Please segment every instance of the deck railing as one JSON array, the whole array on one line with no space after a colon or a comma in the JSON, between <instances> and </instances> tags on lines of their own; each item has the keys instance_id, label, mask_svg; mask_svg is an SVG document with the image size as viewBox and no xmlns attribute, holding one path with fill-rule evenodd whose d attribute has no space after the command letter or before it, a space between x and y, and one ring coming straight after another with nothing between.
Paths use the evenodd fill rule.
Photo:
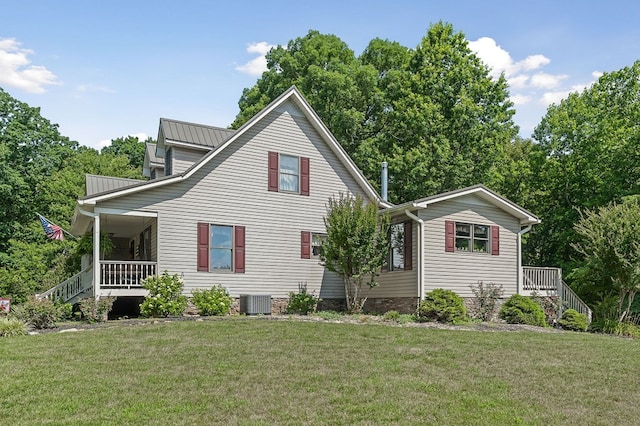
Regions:
<instances>
[{"instance_id":1,"label":"deck railing","mask_svg":"<svg viewBox=\"0 0 640 426\"><path fill-rule=\"evenodd\" d=\"M561 270L560 268L546 267L536 267L522 266L523 276L523 290L530 292L536 292L545 293L549 291L553 292L557 292L558 288L558 282L562 279Z\"/></svg>"},{"instance_id":2,"label":"deck railing","mask_svg":"<svg viewBox=\"0 0 640 426\"><path fill-rule=\"evenodd\" d=\"M522 273L523 278L522 286L523 294L533 294L534 292L542 296L554 296L558 298L560 302L560 309L557 316L561 316L564 309L573 309L588 316L588 322L591 322L592 316L592 311L562 279L562 271L560 268L546 267L536 267L522 266Z\"/></svg>"},{"instance_id":3,"label":"deck railing","mask_svg":"<svg viewBox=\"0 0 640 426\"><path fill-rule=\"evenodd\" d=\"M72 299L78 295L92 288L93 267L90 267L76 274L54 287L41 294L35 295L39 299L50 299L54 301L59 301L66 302Z\"/></svg>"},{"instance_id":4,"label":"deck railing","mask_svg":"<svg viewBox=\"0 0 640 426\"><path fill-rule=\"evenodd\" d=\"M117 288L119 289L142 288L141 281L151 275L156 275L157 271L157 263L150 261L100 261L100 274L101 288Z\"/></svg>"}]
</instances>

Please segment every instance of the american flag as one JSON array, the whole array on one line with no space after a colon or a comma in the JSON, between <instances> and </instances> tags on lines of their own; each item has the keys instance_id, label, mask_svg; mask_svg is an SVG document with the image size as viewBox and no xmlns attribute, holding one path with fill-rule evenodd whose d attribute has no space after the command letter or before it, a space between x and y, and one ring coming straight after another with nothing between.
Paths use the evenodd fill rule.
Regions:
<instances>
[{"instance_id":1,"label":"american flag","mask_svg":"<svg viewBox=\"0 0 640 426\"><path fill-rule=\"evenodd\" d=\"M45 233L48 238L55 240L64 240L64 236L62 228L54 224L39 214L38 215Z\"/></svg>"}]
</instances>

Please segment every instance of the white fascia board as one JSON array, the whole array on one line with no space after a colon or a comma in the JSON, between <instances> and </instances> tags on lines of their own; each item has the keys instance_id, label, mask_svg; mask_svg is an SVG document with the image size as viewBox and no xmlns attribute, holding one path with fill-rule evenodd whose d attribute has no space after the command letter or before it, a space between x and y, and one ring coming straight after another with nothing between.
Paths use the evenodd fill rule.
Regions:
<instances>
[{"instance_id":1,"label":"white fascia board","mask_svg":"<svg viewBox=\"0 0 640 426\"><path fill-rule=\"evenodd\" d=\"M435 197L431 199L416 203L414 205L421 208L426 208L428 205L460 197L477 193L482 194L482 198L487 199L491 203L514 216L519 218L521 223L534 224L540 223L539 219L532 216L522 209L489 191L481 187L479 188L471 188L467 190L444 195L439 197Z\"/></svg>"},{"instance_id":2,"label":"white fascia board","mask_svg":"<svg viewBox=\"0 0 640 426\"><path fill-rule=\"evenodd\" d=\"M147 217L158 217L158 213L149 211L128 210L107 208L95 208L93 213L104 214L109 214L126 216Z\"/></svg>"}]
</instances>

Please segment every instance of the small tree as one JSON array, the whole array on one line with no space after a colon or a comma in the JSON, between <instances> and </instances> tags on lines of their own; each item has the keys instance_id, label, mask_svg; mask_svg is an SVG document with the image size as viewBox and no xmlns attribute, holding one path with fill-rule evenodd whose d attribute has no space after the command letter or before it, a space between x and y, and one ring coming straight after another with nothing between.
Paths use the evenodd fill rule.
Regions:
<instances>
[{"instance_id":1,"label":"small tree","mask_svg":"<svg viewBox=\"0 0 640 426\"><path fill-rule=\"evenodd\" d=\"M365 285L370 288L377 286L376 278L386 260L389 244L389 218L387 214L379 215L377 207L372 203L366 203L361 196L352 197L341 194L339 200L333 197L328 200L327 215L324 220L327 231L327 237L323 244L320 256L321 261L326 268L343 277L347 310L351 313L357 313L361 311L366 300L362 290Z\"/></svg>"},{"instance_id":2,"label":"small tree","mask_svg":"<svg viewBox=\"0 0 640 426\"><path fill-rule=\"evenodd\" d=\"M640 232L640 201L636 198L630 198L619 204L615 204L592 211L587 211L575 228L582 239L573 247L586 256L583 266L574 271L573 275L583 288L592 286L600 289L604 296L617 295L617 309L618 321L622 321L629 315L634 298L640 287L640 243L638 239Z\"/></svg>"}]
</instances>

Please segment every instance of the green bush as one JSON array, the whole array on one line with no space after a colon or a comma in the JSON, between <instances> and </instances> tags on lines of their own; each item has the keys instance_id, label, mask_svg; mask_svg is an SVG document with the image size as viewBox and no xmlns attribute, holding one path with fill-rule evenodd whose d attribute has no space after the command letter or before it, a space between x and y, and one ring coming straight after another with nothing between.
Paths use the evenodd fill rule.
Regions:
<instances>
[{"instance_id":1,"label":"green bush","mask_svg":"<svg viewBox=\"0 0 640 426\"><path fill-rule=\"evenodd\" d=\"M557 323L564 329L574 331L579 331L583 332L587 330L588 322L587 316L573 309L568 309L562 313L562 318Z\"/></svg>"},{"instance_id":2,"label":"green bush","mask_svg":"<svg viewBox=\"0 0 640 426\"><path fill-rule=\"evenodd\" d=\"M159 317L176 316L181 315L187 306L187 297L181 294L184 287L183 280L176 274L170 276L166 270L161 276L151 276L142 281L142 284L145 289L149 290L149 294L140 306L141 315L148 317Z\"/></svg>"},{"instance_id":3,"label":"green bush","mask_svg":"<svg viewBox=\"0 0 640 426\"><path fill-rule=\"evenodd\" d=\"M113 297L101 297L96 301L93 297L82 299L79 303L79 309L83 319L91 323L106 321L108 312L110 311L115 300Z\"/></svg>"},{"instance_id":4,"label":"green bush","mask_svg":"<svg viewBox=\"0 0 640 426\"><path fill-rule=\"evenodd\" d=\"M425 294L425 298L420 304L417 310L416 316L418 321L435 321L449 323L461 322L466 320L466 309L464 305L463 299L454 292L450 290L436 289Z\"/></svg>"},{"instance_id":5,"label":"green bush","mask_svg":"<svg viewBox=\"0 0 640 426\"><path fill-rule=\"evenodd\" d=\"M510 297L502 306L499 315L503 319L508 323L513 324L524 324L543 327L546 326L545 314L541 306L531 299L524 296L518 295L517 294Z\"/></svg>"},{"instance_id":6,"label":"green bush","mask_svg":"<svg viewBox=\"0 0 640 426\"><path fill-rule=\"evenodd\" d=\"M400 318L400 314L399 312L395 310L391 310L391 311L386 312L383 316L384 319L388 321L398 321Z\"/></svg>"},{"instance_id":7,"label":"green bush","mask_svg":"<svg viewBox=\"0 0 640 426\"><path fill-rule=\"evenodd\" d=\"M212 287L210 290L197 290L193 293L192 302L196 307L200 315L213 316L219 316L228 314L231 308L232 300L227 290L220 285Z\"/></svg>"},{"instance_id":8,"label":"green bush","mask_svg":"<svg viewBox=\"0 0 640 426\"><path fill-rule=\"evenodd\" d=\"M67 321L73 319L73 305L69 303L64 303L55 301L55 305L57 310L57 321Z\"/></svg>"},{"instance_id":9,"label":"green bush","mask_svg":"<svg viewBox=\"0 0 640 426\"><path fill-rule=\"evenodd\" d=\"M54 328L58 319L58 309L54 303L48 299L42 299L30 298L25 302L12 308L12 317L22 321L37 329L43 329Z\"/></svg>"},{"instance_id":10,"label":"green bush","mask_svg":"<svg viewBox=\"0 0 640 426\"><path fill-rule=\"evenodd\" d=\"M24 335L28 334L28 325L23 321L16 318L4 317L0 317L0 337L10 337Z\"/></svg>"},{"instance_id":11,"label":"green bush","mask_svg":"<svg viewBox=\"0 0 640 426\"><path fill-rule=\"evenodd\" d=\"M299 293L289 292L289 301L286 308L286 312L292 314L308 315L310 313L315 312L320 299L306 290L306 286L300 286Z\"/></svg>"},{"instance_id":12,"label":"green bush","mask_svg":"<svg viewBox=\"0 0 640 426\"><path fill-rule=\"evenodd\" d=\"M477 285L471 285L470 287L474 295L472 302L472 309L471 316L475 319L483 321L489 321L493 319L497 312L497 302L504 293L502 286L491 283L484 284L483 281L478 281Z\"/></svg>"}]
</instances>

